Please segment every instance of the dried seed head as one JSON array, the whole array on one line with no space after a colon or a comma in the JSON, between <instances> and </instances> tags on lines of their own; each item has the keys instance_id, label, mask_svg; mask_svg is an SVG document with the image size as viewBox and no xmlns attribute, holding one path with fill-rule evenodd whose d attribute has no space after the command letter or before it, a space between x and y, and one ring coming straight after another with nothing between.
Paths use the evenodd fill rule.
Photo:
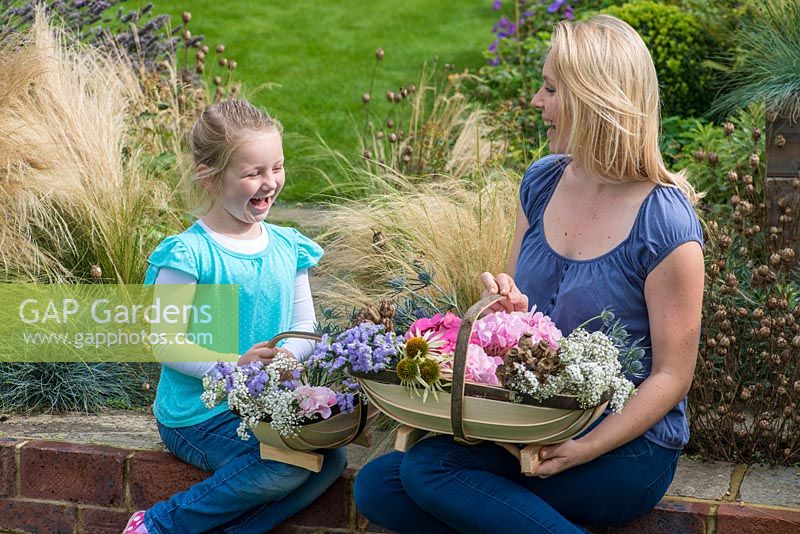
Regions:
<instances>
[{"instance_id":1,"label":"dried seed head","mask_svg":"<svg viewBox=\"0 0 800 534\"><path fill-rule=\"evenodd\" d=\"M200 50L205 54L208 54L210 49L209 48L207 45L203 45Z\"/></svg>"},{"instance_id":2,"label":"dried seed head","mask_svg":"<svg viewBox=\"0 0 800 534\"><path fill-rule=\"evenodd\" d=\"M782 259L780 255L781 254L773 253L769 258L770 263L774 266L776 266L780 264L782 260Z\"/></svg>"},{"instance_id":3,"label":"dried seed head","mask_svg":"<svg viewBox=\"0 0 800 534\"><path fill-rule=\"evenodd\" d=\"M228 63L228 59L223 57L219 59L219 65L224 68L225 67L227 67Z\"/></svg>"},{"instance_id":4,"label":"dried seed head","mask_svg":"<svg viewBox=\"0 0 800 534\"><path fill-rule=\"evenodd\" d=\"M700 149L693 153L694 157L697 162L703 162L705 159L706 154L704 150Z\"/></svg>"},{"instance_id":5,"label":"dried seed head","mask_svg":"<svg viewBox=\"0 0 800 534\"><path fill-rule=\"evenodd\" d=\"M751 393L749 389L745 388L740 392L740 398L743 400L748 400L750 399L752 394Z\"/></svg>"},{"instance_id":6,"label":"dried seed head","mask_svg":"<svg viewBox=\"0 0 800 534\"><path fill-rule=\"evenodd\" d=\"M362 153L363 158L367 159L368 160L372 159L372 155L370 151L368 150L364 150Z\"/></svg>"},{"instance_id":7,"label":"dried seed head","mask_svg":"<svg viewBox=\"0 0 800 534\"><path fill-rule=\"evenodd\" d=\"M784 136L780 134L774 137L774 144L777 148L781 148L786 145L786 140Z\"/></svg>"},{"instance_id":8,"label":"dried seed head","mask_svg":"<svg viewBox=\"0 0 800 534\"><path fill-rule=\"evenodd\" d=\"M142 389L146 391L149 391L151 387L149 383L146 382L142 384Z\"/></svg>"},{"instance_id":9,"label":"dried seed head","mask_svg":"<svg viewBox=\"0 0 800 534\"><path fill-rule=\"evenodd\" d=\"M723 127L724 133L727 137L728 136L732 135L735 129L735 128L734 124L730 122L726 122Z\"/></svg>"},{"instance_id":10,"label":"dried seed head","mask_svg":"<svg viewBox=\"0 0 800 534\"><path fill-rule=\"evenodd\" d=\"M738 180L738 176L736 172L733 170L731 170L726 173L726 180L732 183L734 183Z\"/></svg>"},{"instance_id":11,"label":"dried seed head","mask_svg":"<svg viewBox=\"0 0 800 534\"><path fill-rule=\"evenodd\" d=\"M389 90L386 94L387 101L391 103L394 102L395 94L393 91Z\"/></svg>"},{"instance_id":12,"label":"dried seed head","mask_svg":"<svg viewBox=\"0 0 800 534\"><path fill-rule=\"evenodd\" d=\"M195 56L198 61L203 61L205 58L205 53L201 51L198 51Z\"/></svg>"},{"instance_id":13,"label":"dried seed head","mask_svg":"<svg viewBox=\"0 0 800 534\"><path fill-rule=\"evenodd\" d=\"M395 124L393 120L392 119L388 119L386 122L386 126L389 130L390 129L394 128Z\"/></svg>"},{"instance_id":14,"label":"dried seed head","mask_svg":"<svg viewBox=\"0 0 800 534\"><path fill-rule=\"evenodd\" d=\"M233 71L236 70L237 66L237 62L235 60L231 60L228 65L229 70Z\"/></svg>"},{"instance_id":15,"label":"dried seed head","mask_svg":"<svg viewBox=\"0 0 800 534\"><path fill-rule=\"evenodd\" d=\"M379 138L379 140L384 138L384 132L380 130L378 130L375 135L378 140Z\"/></svg>"},{"instance_id":16,"label":"dried seed head","mask_svg":"<svg viewBox=\"0 0 800 534\"><path fill-rule=\"evenodd\" d=\"M760 140L761 136L761 132L760 128L756 127L754 127L751 132L751 136L754 142L758 142Z\"/></svg>"},{"instance_id":17,"label":"dried seed head","mask_svg":"<svg viewBox=\"0 0 800 534\"><path fill-rule=\"evenodd\" d=\"M91 266L90 271L90 275L92 279L97 280L101 279L102 277L102 270L100 266L96 264Z\"/></svg>"},{"instance_id":18,"label":"dried seed head","mask_svg":"<svg viewBox=\"0 0 800 534\"><path fill-rule=\"evenodd\" d=\"M717 153L715 152L709 152L706 156L706 158L708 162L711 166L716 166L719 162L719 157Z\"/></svg>"},{"instance_id":19,"label":"dried seed head","mask_svg":"<svg viewBox=\"0 0 800 534\"><path fill-rule=\"evenodd\" d=\"M371 99L371 97L369 93L364 93L362 96L362 102L365 104L369 103Z\"/></svg>"},{"instance_id":20,"label":"dried seed head","mask_svg":"<svg viewBox=\"0 0 800 534\"><path fill-rule=\"evenodd\" d=\"M745 175L742 180L746 185L749 185L753 183L753 179L752 175L748 175L750 174L746 175Z\"/></svg>"},{"instance_id":21,"label":"dried seed head","mask_svg":"<svg viewBox=\"0 0 800 534\"><path fill-rule=\"evenodd\" d=\"M188 41L190 40L192 36L191 31L187 29L182 33L182 37L184 41Z\"/></svg>"},{"instance_id":22,"label":"dried seed head","mask_svg":"<svg viewBox=\"0 0 800 534\"><path fill-rule=\"evenodd\" d=\"M216 86L220 86L222 83L222 78L219 76L215 76L213 80L213 82Z\"/></svg>"},{"instance_id":23,"label":"dried seed head","mask_svg":"<svg viewBox=\"0 0 800 534\"><path fill-rule=\"evenodd\" d=\"M390 143L395 143L398 141L398 137L396 133L392 133L389 135L389 139Z\"/></svg>"},{"instance_id":24,"label":"dried seed head","mask_svg":"<svg viewBox=\"0 0 800 534\"><path fill-rule=\"evenodd\" d=\"M375 52L375 56L378 61L382 60L384 58L385 54L384 50L382 48L378 48Z\"/></svg>"},{"instance_id":25,"label":"dried seed head","mask_svg":"<svg viewBox=\"0 0 800 534\"><path fill-rule=\"evenodd\" d=\"M188 24L190 21L192 17L191 13L188 11L184 11L182 14L182 19L184 23L184 24Z\"/></svg>"},{"instance_id":26,"label":"dried seed head","mask_svg":"<svg viewBox=\"0 0 800 534\"><path fill-rule=\"evenodd\" d=\"M749 163L750 167L754 169L758 168L758 167L760 163L760 159L759 155L755 153L751 155L749 159Z\"/></svg>"},{"instance_id":27,"label":"dried seed head","mask_svg":"<svg viewBox=\"0 0 800 534\"><path fill-rule=\"evenodd\" d=\"M225 49L225 45L223 44L218 44L215 49L216 53L220 54L224 53Z\"/></svg>"},{"instance_id":28,"label":"dried seed head","mask_svg":"<svg viewBox=\"0 0 800 534\"><path fill-rule=\"evenodd\" d=\"M186 98L185 94L182 93L178 95L177 100L178 104L180 105L184 105L186 100Z\"/></svg>"},{"instance_id":29,"label":"dried seed head","mask_svg":"<svg viewBox=\"0 0 800 534\"><path fill-rule=\"evenodd\" d=\"M202 74L204 71L205 67L204 63L200 62L198 62L195 67L195 69L198 74Z\"/></svg>"}]
</instances>

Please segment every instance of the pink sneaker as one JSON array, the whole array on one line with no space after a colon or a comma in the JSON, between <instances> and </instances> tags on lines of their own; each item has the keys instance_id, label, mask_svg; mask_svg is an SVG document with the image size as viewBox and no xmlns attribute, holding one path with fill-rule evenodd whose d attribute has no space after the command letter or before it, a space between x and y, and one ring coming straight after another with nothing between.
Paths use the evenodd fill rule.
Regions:
<instances>
[{"instance_id":1,"label":"pink sneaker","mask_svg":"<svg viewBox=\"0 0 800 534\"><path fill-rule=\"evenodd\" d=\"M144 511L138 511L132 515L127 524L122 534L149 534L144 524Z\"/></svg>"}]
</instances>

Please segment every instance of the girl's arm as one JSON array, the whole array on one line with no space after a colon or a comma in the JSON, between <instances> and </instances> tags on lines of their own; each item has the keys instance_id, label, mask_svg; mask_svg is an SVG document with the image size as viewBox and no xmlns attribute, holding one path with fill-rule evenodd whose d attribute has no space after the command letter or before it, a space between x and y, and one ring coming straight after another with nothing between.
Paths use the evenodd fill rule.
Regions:
<instances>
[{"instance_id":1,"label":"girl's arm","mask_svg":"<svg viewBox=\"0 0 800 534\"><path fill-rule=\"evenodd\" d=\"M190 376L201 378L212 370L218 361L238 361L239 354L227 354L216 352L185 340L180 344L175 342L175 337L179 334L186 334L186 325L182 325L178 328L170 327L168 331L161 331L167 326L154 324L150 326L152 332L165 334L167 340L173 342L153 345L152 350L156 360L163 365ZM180 270L164 267L159 270L155 282L155 293L157 297L160 291L159 285L169 284L168 299L171 304L192 304L195 293L196 279L191 275ZM177 293L175 285L181 285L180 296L181 303L175 302Z\"/></svg>"},{"instance_id":2,"label":"girl's arm","mask_svg":"<svg viewBox=\"0 0 800 534\"><path fill-rule=\"evenodd\" d=\"M314 332L316 325L316 319L313 300L309 281L308 270L303 269L297 272L295 280L295 292L292 315L289 330L307 332ZM292 338L286 340L282 348L292 353L298 360L302 361L313 352L314 342L310 340Z\"/></svg>"},{"instance_id":3,"label":"girl's arm","mask_svg":"<svg viewBox=\"0 0 800 534\"><path fill-rule=\"evenodd\" d=\"M540 454L542 462L535 475L548 476L589 461L642 435L684 398L688 392L693 378L699 343L704 276L703 252L697 242L689 242L677 247L646 278L644 291L649 317L653 358L651 375L638 387L637 394L628 400L620 414L611 414L589 433L581 438L542 448Z\"/></svg>"}]
</instances>

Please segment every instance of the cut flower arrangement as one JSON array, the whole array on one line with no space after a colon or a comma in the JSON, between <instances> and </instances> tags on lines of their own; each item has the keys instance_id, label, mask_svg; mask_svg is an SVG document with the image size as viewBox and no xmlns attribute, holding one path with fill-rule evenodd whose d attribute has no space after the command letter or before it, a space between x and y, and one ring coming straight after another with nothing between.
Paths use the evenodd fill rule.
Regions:
<instances>
[{"instance_id":1,"label":"cut flower arrangement","mask_svg":"<svg viewBox=\"0 0 800 534\"><path fill-rule=\"evenodd\" d=\"M281 436L287 438L296 437L301 426L329 418L340 413L351 413L362 400L357 382L349 375L343 361L327 359L318 351L302 363L283 353L279 353L268 366L256 361L242 366L229 362L221 362L203 379L204 391L201 398L209 409L227 400L230 409L239 415L242 420L237 430L239 437L244 440L249 439L248 429L254 430L261 423L266 422ZM388 347L394 348L393 337L389 337Z\"/></svg>"},{"instance_id":2,"label":"cut flower arrangement","mask_svg":"<svg viewBox=\"0 0 800 534\"><path fill-rule=\"evenodd\" d=\"M248 431L265 422L284 438L295 437L303 426L352 411L371 398L380 410L399 420L379 397L364 388L375 381L398 384L414 402L439 404L441 392L448 393L453 385L459 335L468 334L462 382L468 396L522 404L552 406L575 410L591 410L607 403L617 412L636 390L624 373L636 374L641 348L628 346L628 335L608 311L599 316L604 326L601 331L590 332L581 326L565 337L548 316L534 310L530 312L494 312L467 324L451 312L416 319L402 336L392 332L392 319L361 322L337 335L323 334L311 355L303 363L281 353L267 366L257 362L242 366L226 362L217 364L214 372L204 378L203 402L211 408L226 400L230 408L243 419L237 432L242 439L249 439Z\"/></svg>"},{"instance_id":3,"label":"cut flower arrangement","mask_svg":"<svg viewBox=\"0 0 800 534\"><path fill-rule=\"evenodd\" d=\"M608 311L598 317L605 325L601 331L590 332L585 329L586 322L565 338L549 317L534 310L530 312L493 312L475 321L467 349L464 380L468 383L499 387L518 393L514 398L520 400L526 396L541 401L560 395L572 395L582 408L595 407L610 394L610 407L618 412L635 390L633 383L625 376L625 372L636 374L639 369L637 357L641 355L641 348L628 346L628 335ZM401 338L396 360L382 358L372 361L365 356L364 361L370 363L352 368L357 376L366 377L379 371L395 371L398 381L413 394L422 395L424 402L429 394L436 395L452 382L456 339L463 320L449 312L416 320Z\"/></svg>"}]
</instances>

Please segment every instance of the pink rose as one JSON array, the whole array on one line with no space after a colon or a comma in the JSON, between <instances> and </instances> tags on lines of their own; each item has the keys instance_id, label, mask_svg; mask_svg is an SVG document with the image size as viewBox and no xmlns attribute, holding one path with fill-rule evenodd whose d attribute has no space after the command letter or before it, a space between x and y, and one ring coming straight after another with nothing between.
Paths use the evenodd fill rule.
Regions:
<instances>
[{"instance_id":1,"label":"pink rose","mask_svg":"<svg viewBox=\"0 0 800 534\"><path fill-rule=\"evenodd\" d=\"M320 414L324 420L331 416L331 407L337 404L336 394L331 389L324 387L314 387L306 385L302 385L295 389L295 395L299 402L302 414L307 417L312 417L316 414Z\"/></svg>"}]
</instances>

